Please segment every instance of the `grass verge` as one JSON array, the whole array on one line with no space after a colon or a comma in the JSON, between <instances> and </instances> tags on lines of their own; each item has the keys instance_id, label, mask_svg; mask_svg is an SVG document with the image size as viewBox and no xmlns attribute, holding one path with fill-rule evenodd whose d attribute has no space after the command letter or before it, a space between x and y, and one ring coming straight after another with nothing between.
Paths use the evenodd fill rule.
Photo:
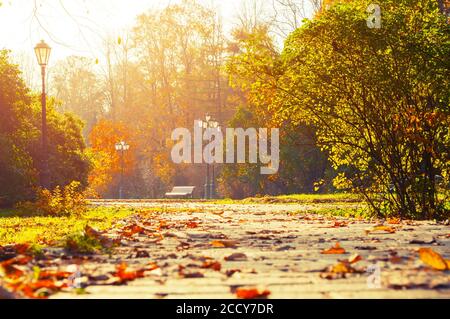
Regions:
<instances>
[{"instance_id":1,"label":"grass verge","mask_svg":"<svg viewBox=\"0 0 450 319\"><path fill-rule=\"evenodd\" d=\"M275 196L271 196L253 197L240 200L225 199L214 201L214 203L221 204L305 204L328 203L360 203L361 199L356 195L352 194L339 193L337 194L296 194Z\"/></svg>"},{"instance_id":2,"label":"grass verge","mask_svg":"<svg viewBox=\"0 0 450 319\"><path fill-rule=\"evenodd\" d=\"M66 238L73 236L82 232L87 225L99 230L105 230L111 227L117 221L127 217L136 212L136 209L98 207L90 209L80 216L59 217L41 216L30 216L18 210L0 210L0 245L15 244L28 244L46 246L61 246Z\"/></svg>"}]
</instances>

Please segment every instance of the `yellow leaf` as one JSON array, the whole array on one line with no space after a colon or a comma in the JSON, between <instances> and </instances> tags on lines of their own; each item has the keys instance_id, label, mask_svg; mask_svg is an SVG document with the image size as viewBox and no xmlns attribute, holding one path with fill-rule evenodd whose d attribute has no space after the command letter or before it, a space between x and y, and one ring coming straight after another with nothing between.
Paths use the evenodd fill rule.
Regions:
<instances>
[{"instance_id":1,"label":"yellow leaf","mask_svg":"<svg viewBox=\"0 0 450 319\"><path fill-rule=\"evenodd\" d=\"M387 226L376 226L372 229L366 230L366 233L369 234L374 232L378 232L395 233L396 231L397 230L393 227Z\"/></svg>"},{"instance_id":2,"label":"yellow leaf","mask_svg":"<svg viewBox=\"0 0 450 319\"><path fill-rule=\"evenodd\" d=\"M444 260L442 256L430 248L420 248L419 251L419 256L422 262L423 262L434 269L439 270L445 270L449 269L449 261Z\"/></svg>"},{"instance_id":3,"label":"yellow leaf","mask_svg":"<svg viewBox=\"0 0 450 319\"><path fill-rule=\"evenodd\" d=\"M354 271L354 270L348 263L344 262L339 262L339 263L331 267L330 272L335 273L353 273Z\"/></svg>"}]
</instances>

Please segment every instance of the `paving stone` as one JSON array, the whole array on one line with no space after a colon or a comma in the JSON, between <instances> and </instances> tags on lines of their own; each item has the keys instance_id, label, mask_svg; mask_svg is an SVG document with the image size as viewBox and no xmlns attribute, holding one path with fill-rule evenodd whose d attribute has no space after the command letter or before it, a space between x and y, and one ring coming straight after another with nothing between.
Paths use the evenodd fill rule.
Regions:
<instances>
[{"instance_id":1,"label":"paving stone","mask_svg":"<svg viewBox=\"0 0 450 319\"><path fill-rule=\"evenodd\" d=\"M100 265L94 262L83 267L111 272L122 261L137 267L156 261L161 268L161 276L153 276L135 280L121 286L89 286L86 290L89 294L80 296L70 293L58 293L51 298L181 298L185 299L204 298L236 298L230 288L239 286L264 288L271 291L270 298L450 298L449 272L432 271L419 260L417 250L422 247L430 247L445 258L450 260L450 229L448 225L431 222L410 222L392 226L398 230L391 234L367 234L366 230L372 228L380 222L339 218L330 218L307 212L318 207L335 207L331 204L298 205L294 204L263 204L253 205L231 204L224 205L192 202L163 203L167 211L155 217L175 224L195 220L200 225L193 229L171 229L161 230L164 240L157 242L149 236L141 235L127 241ZM329 267L355 254L359 254L363 259L353 266L361 270L361 274L346 274L344 279L322 279L321 274ZM122 205L139 208L155 208L163 206L158 202L133 202L119 203L109 202L108 205ZM206 256L221 263L222 269L218 271L201 268ZM327 255L320 252L333 246L338 242L347 252L341 255ZM186 267L184 271L205 273L203 278L185 279L179 273L179 265ZM236 248L214 248L210 241L236 240ZM224 257L239 253L247 255L247 260L225 261ZM368 280L376 269L380 285L375 290ZM137 247L149 255L141 254L139 258L127 258ZM346 227L331 227L336 220L349 222ZM229 277L226 273L232 270L240 270ZM182 242L189 246L179 248Z\"/></svg>"}]
</instances>

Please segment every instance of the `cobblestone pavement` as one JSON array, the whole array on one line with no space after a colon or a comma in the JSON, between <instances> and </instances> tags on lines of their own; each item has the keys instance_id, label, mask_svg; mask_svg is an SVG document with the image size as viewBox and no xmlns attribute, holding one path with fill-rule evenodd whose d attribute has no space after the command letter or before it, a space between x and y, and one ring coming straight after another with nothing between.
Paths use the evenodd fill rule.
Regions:
<instances>
[{"instance_id":1,"label":"cobblestone pavement","mask_svg":"<svg viewBox=\"0 0 450 319\"><path fill-rule=\"evenodd\" d=\"M135 225L145 229L121 240L121 245L109 256L95 256L83 263L81 273L90 273L89 278L96 277L96 284L86 287L87 294L79 295L68 292L57 293L53 298L236 298L236 288L256 288L270 291L269 298L450 298L450 272L433 270L419 259L418 249L424 247L433 249L446 259L450 259L450 227L440 223L403 221L398 224L385 224L385 228L375 228L383 222L326 217L306 212L312 209L310 205L218 205L206 203L181 202L175 203L117 203L109 202L108 205L121 205L146 209L164 206L161 212L139 213L117 225L107 236L116 237L118 229ZM160 267L148 272L145 276L121 285L101 278L102 274L111 273L124 261L132 270L156 264ZM322 254L322 252L335 246L338 241L345 254ZM344 270L338 266L340 260L346 260Z\"/></svg>"}]
</instances>

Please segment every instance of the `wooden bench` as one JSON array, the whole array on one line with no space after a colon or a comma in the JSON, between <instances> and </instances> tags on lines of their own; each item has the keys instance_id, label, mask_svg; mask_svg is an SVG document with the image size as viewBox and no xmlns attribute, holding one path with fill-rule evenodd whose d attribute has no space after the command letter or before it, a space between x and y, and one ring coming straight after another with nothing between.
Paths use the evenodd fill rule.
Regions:
<instances>
[{"instance_id":1,"label":"wooden bench","mask_svg":"<svg viewBox=\"0 0 450 319\"><path fill-rule=\"evenodd\" d=\"M165 194L166 197L181 198L186 197L193 198L193 195L195 188L194 186L176 186L169 192Z\"/></svg>"}]
</instances>

